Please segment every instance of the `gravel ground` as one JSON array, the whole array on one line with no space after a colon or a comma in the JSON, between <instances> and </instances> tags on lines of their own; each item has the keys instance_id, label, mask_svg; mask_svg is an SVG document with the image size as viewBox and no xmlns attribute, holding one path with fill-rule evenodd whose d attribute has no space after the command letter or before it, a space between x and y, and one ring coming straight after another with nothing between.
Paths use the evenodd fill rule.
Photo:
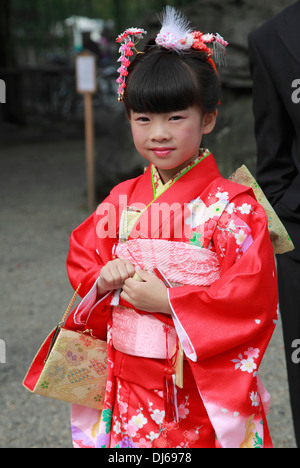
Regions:
<instances>
[{"instance_id":1,"label":"gravel ground","mask_svg":"<svg viewBox=\"0 0 300 468\"><path fill-rule=\"evenodd\" d=\"M69 425L69 404L32 395L22 387L22 381L34 355L46 336L59 321L72 294L66 273L65 264L71 231L88 216L85 206L85 170L84 141L68 141L15 145L8 145L0 148L0 208L1 224L0 235L1 255L0 278L0 338L6 343L6 364L0 364L0 448L72 448ZM275 448L295 448L295 443L291 418L281 327L280 321L262 365L260 375L272 397L268 420Z\"/></svg>"}]
</instances>

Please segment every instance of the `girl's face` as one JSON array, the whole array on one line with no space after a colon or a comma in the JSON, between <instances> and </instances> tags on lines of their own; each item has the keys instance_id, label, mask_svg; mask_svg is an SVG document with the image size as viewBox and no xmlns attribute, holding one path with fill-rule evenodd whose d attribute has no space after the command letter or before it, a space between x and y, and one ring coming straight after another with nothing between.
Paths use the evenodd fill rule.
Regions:
<instances>
[{"instance_id":1,"label":"girl's face","mask_svg":"<svg viewBox=\"0 0 300 468\"><path fill-rule=\"evenodd\" d=\"M136 113L131 111L129 120L130 120L134 143L138 151L144 158L157 167L164 183L169 180L189 162L193 160L198 154L203 135L211 132L215 125L217 114L217 110L213 113L208 113L203 116L198 107L190 107L185 110L167 113L156 114L150 113Z\"/></svg>"}]
</instances>

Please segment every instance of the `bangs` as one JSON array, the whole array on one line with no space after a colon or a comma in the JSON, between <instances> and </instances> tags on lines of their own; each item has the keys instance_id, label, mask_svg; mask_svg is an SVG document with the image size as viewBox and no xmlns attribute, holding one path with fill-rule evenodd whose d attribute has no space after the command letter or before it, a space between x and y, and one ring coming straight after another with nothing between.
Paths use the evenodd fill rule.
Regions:
<instances>
[{"instance_id":1,"label":"bangs","mask_svg":"<svg viewBox=\"0 0 300 468\"><path fill-rule=\"evenodd\" d=\"M138 113L165 113L183 110L191 106L196 105L200 106L199 97L199 92L197 88L197 80L193 76L193 72L180 58L177 53L159 54L159 48L156 53L143 56L143 55L138 56L139 59L134 66L130 72L125 93L125 104L128 115L131 110Z\"/></svg>"}]
</instances>

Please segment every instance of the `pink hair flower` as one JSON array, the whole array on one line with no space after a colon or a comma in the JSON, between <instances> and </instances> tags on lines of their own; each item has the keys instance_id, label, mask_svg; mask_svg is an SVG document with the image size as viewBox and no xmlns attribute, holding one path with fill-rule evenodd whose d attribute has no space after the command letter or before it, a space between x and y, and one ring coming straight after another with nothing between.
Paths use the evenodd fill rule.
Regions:
<instances>
[{"instance_id":1,"label":"pink hair flower","mask_svg":"<svg viewBox=\"0 0 300 468\"><path fill-rule=\"evenodd\" d=\"M120 67L117 71L119 72L121 76L127 76L128 74L128 70L126 68L122 67Z\"/></svg>"},{"instance_id":2,"label":"pink hair flower","mask_svg":"<svg viewBox=\"0 0 300 468\"><path fill-rule=\"evenodd\" d=\"M143 35L148 33L143 29L141 28L130 28L125 31L131 36L135 36L139 38L142 38Z\"/></svg>"},{"instance_id":3,"label":"pink hair flower","mask_svg":"<svg viewBox=\"0 0 300 468\"><path fill-rule=\"evenodd\" d=\"M224 40L224 38L217 33L215 37L215 41L225 47L226 47L230 44L228 42Z\"/></svg>"},{"instance_id":4,"label":"pink hair flower","mask_svg":"<svg viewBox=\"0 0 300 468\"><path fill-rule=\"evenodd\" d=\"M125 40L128 36L128 34L126 30L125 32L118 36L116 40L116 42L120 43L124 41L124 38Z\"/></svg>"},{"instance_id":5,"label":"pink hair flower","mask_svg":"<svg viewBox=\"0 0 300 468\"><path fill-rule=\"evenodd\" d=\"M133 56L133 51L129 48L128 47L125 51L125 53L124 53L126 57L131 56Z\"/></svg>"},{"instance_id":6,"label":"pink hair flower","mask_svg":"<svg viewBox=\"0 0 300 468\"><path fill-rule=\"evenodd\" d=\"M119 60L118 61L122 62L123 67L128 67L130 65L130 61L125 57L127 56L121 56Z\"/></svg>"}]
</instances>

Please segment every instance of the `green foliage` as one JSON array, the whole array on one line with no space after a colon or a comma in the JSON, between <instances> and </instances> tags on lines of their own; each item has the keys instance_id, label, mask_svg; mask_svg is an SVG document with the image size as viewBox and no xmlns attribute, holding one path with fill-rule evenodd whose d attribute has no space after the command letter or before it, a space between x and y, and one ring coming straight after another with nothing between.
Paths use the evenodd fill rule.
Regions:
<instances>
[{"instance_id":1,"label":"green foliage","mask_svg":"<svg viewBox=\"0 0 300 468\"><path fill-rule=\"evenodd\" d=\"M114 20L115 28L113 34L117 35L127 27L138 26L143 27L143 21L148 17L150 12L161 12L164 6L168 4L180 8L193 0L131 0L127 3L123 0L0 0L0 16L4 17L4 4L9 4L9 15L5 14L7 24L9 29L11 45L17 50L17 57L23 56L21 52L29 49L34 50L37 57L45 52L66 52L71 49L70 38L65 35L59 35L55 33L55 28L58 23L62 24L65 19L71 16L84 16L97 19ZM0 49L1 51L1 36L0 38Z\"/></svg>"},{"instance_id":2,"label":"green foliage","mask_svg":"<svg viewBox=\"0 0 300 468\"><path fill-rule=\"evenodd\" d=\"M181 8L180 7L192 2L188 0L131 0L127 3L122 0L11 0L12 18L13 27L19 30L23 29L33 36L39 38L48 31L50 26L58 21L62 21L66 18L73 15L83 16L87 16L91 18L114 19L116 23L123 23L122 26L127 27L150 11L161 11L164 6L168 4Z\"/></svg>"}]
</instances>

